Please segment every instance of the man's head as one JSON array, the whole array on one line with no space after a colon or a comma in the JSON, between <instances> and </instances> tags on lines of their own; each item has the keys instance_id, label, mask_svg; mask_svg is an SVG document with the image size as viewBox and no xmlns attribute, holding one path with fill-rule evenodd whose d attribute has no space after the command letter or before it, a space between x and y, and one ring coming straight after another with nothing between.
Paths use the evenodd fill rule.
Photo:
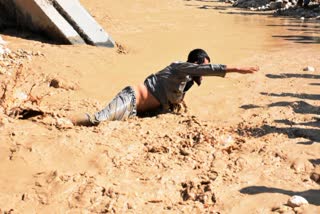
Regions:
<instances>
[{"instance_id":1,"label":"man's head","mask_svg":"<svg viewBox=\"0 0 320 214\"><path fill-rule=\"evenodd\" d=\"M189 53L187 62L191 63L202 64L206 64L210 63L210 58L206 52L202 49L194 49ZM192 78L194 82L196 82L198 86L200 85L202 80L202 76L193 76Z\"/></svg>"},{"instance_id":2,"label":"man's head","mask_svg":"<svg viewBox=\"0 0 320 214\"><path fill-rule=\"evenodd\" d=\"M210 58L206 52L202 49L195 49L193 50L189 53L187 62L191 63L202 64L206 63L210 63Z\"/></svg>"}]
</instances>

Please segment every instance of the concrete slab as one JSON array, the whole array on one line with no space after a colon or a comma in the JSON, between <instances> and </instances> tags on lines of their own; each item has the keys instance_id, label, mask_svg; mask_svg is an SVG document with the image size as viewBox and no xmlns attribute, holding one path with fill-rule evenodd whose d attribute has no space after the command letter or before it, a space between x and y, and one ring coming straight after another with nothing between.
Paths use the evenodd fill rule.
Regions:
<instances>
[{"instance_id":1,"label":"concrete slab","mask_svg":"<svg viewBox=\"0 0 320 214\"><path fill-rule=\"evenodd\" d=\"M95 20L90 14L86 11L78 0L53 0L53 4L59 12L73 27L81 36L87 43L92 45L110 47L114 47L114 42L112 39Z\"/></svg>"},{"instance_id":2,"label":"concrete slab","mask_svg":"<svg viewBox=\"0 0 320 214\"><path fill-rule=\"evenodd\" d=\"M53 39L64 43L77 44L85 44L85 43L98 46L112 47L116 46L110 35L106 32L103 29L87 11L82 6L78 0L0 0L0 13L1 11L0 28L3 22L8 22L6 17L12 17L18 26L29 29L36 32L43 32Z\"/></svg>"},{"instance_id":3,"label":"concrete slab","mask_svg":"<svg viewBox=\"0 0 320 214\"><path fill-rule=\"evenodd\" d=\"M85 41L81 37L74 29L55 8L50 0L12 0L15 6L14 8L8 8L11 10L16 10L16 18L18 23L23 27L27 27L32 30L45 32L47 35L55 40L63 41L67 43L74 44L85 44Z\"/></svg>"}]
</instances>

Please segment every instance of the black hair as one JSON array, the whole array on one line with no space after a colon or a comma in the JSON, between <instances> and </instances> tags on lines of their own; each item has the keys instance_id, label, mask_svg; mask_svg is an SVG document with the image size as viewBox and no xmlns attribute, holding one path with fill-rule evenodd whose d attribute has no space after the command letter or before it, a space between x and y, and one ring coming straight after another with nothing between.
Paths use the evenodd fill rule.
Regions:
<instances>
[{"instance_id":1,"label":"black hair","mask_svg":"<svg viewBox=\"0 0 320 214\"><path fill-rule=\"evenodd\" d=\"M210 58L206 52L202 49L195 49L193 50L189 53L187 62L192 63L203 64L206 58L210 63Z\"/></svg>"}]
</instances>

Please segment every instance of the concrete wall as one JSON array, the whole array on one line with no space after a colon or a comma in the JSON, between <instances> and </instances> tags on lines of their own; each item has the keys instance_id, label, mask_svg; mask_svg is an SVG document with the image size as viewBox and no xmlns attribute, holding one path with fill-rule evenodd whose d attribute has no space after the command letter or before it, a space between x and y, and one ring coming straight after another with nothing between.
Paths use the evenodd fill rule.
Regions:
<instances>
[{"instance_id":1,"label":"concrete wall","mask_svg":"<svg viewBox=\"0 0 320 214\"><path fill-rule=\"evenodd\" d=\"M114 42L111 38L82 6L78 0L66 0L62 1L54 0L0 0L0 26L10 18L18 27L30 30L36 32L44 33L55 41L62 43L77 44L83 44L87 43L93 45L109 47L114 47Z\"/></svg>"},{"instance_id":2,"label":"concrete wall","mask_svg":"<svg viewBox=\"0 0 320 214\"><path fill-rule=\"evenodd\" d=\"M85 43L79 35L73 28L56 10L53 6L51 2L47 0L12 0L14 5L13 10L15 10L16 23L20 27L29 29L35 32L42 32L44 33L54 40L62 43L79 44L83 44Z\"/></svg>"}]
</instances>

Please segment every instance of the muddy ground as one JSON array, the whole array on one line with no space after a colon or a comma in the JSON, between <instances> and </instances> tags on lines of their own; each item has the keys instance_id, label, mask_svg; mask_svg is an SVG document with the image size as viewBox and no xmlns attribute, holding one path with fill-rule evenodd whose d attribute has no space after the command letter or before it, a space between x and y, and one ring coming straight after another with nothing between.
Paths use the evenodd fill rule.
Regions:
<instances>
[{"instance_id":1,"label":"muddy ground","mask_svg":"<svg viewBox=\"0 0 320 214\"><path fill-rule=\"evenodd\" d=\"M187 26L178 27L186 21L177 14L199 14L198 18L211 24L211 14L218 11L204 11L178 1L140 1L125 8L119 3L114 3L109 10L103 1L81 1L95 17L119 42L117 49L104 49L87 46L68 46L53 44L34 35L7 33L2 35L12 52L1 59L0 158L0 213L229 213L318 213L320 209L320 158L320 98L319 91L320 67L319 44L291 43L283 48L238 54L235 61L244 65L259 65L261 69L256 75L231 75L223 79L207 79L201 89L195 88L186 99L188 108L179 113L103 123L96 127L74 127L68 120L69 115L80 112L93 112L103 107L123 86L140 81L151 71L162 67L171 57L181 55L195 45L208 45L209 53L215 48L209 42L213 34L205 35L203 43L193 43L184 49L185 43L179 43L179 31ZM287 201L294 194L308 199L309 205L295 209L288 206ZM168 56L162 54L166 49L161 42L155 44L147 38L163 39L170 30L174 38L166 40L173 47ZM222 56L216 54L216 58L229 63L232 59L225 60L223 49L219 46ZM202 1L188 1L187 3L202 6ZM316 71L303 71L307 65L314 67ZM210 3L214 7L225 7L220 3ZM116 10L123 9L127 14L119 15ZM145 40L146 48L137 44ZM168 18L170 23L161 25ZM233 47L227 46L228 53ZM226 15L236 16L234 12ZM156 49L159 54L151 51Z\"/></svg>"}]
</instances>

